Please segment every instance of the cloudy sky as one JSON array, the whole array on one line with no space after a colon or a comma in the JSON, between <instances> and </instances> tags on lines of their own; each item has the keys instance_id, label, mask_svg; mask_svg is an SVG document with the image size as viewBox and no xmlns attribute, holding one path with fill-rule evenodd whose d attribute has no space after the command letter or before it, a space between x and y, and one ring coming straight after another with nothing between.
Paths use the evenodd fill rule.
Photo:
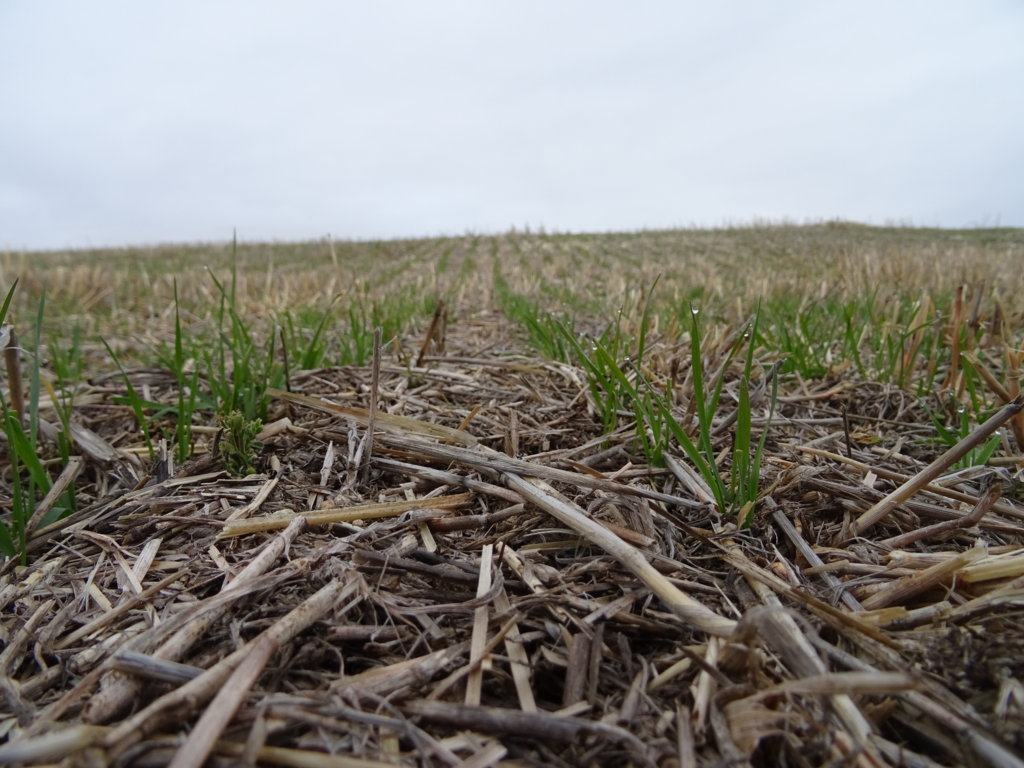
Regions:
<instances>
[{"instance_id":1,"label":"cloudy sky","mask_svg":"<svg viewBox=\"0 0 1024 768\"><path fill-rule=\"evenodd\" d=\"M526 226L557 231L596 231L751 222L756 219L808 221L834 218L931 226L1024 226L1024 3L1014 0L969 2L692 2L573 0L218 1L0 0L0 248L55 248L229 239L235 227L241 239L373 238L497 231Z\"/></svg>"}]
</instances>

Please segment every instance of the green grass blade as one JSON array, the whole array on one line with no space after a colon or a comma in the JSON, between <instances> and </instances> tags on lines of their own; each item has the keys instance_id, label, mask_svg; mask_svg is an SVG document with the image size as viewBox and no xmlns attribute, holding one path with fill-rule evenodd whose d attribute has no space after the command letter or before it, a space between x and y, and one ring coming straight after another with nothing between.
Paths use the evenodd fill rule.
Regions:
<instances>
[{"instance_id":1,"label":"green grass blade","mask_svg":"<svg viewBox=\"0 0 1024 768\"><path fill-rule=\"evenodd\" d=\"M132 384L127 372L116 354L105 339L101 340L122 376L128 394L125 400L131 407L144 438L148 453L151 460L155 458L155 452L143 406L144 400L140 397Z\"/></svg>"},{"instance_id":2,"label":"green grass blade","mask_svg":"<svg viewBox=\"0 0 1024 768\"><path fill-rule=\"evenodd\" d=\"M32 443L31 437L13 412L5 412L5 432L8 438L11 452L27 470L35 486L44 493L49 491L52 483L37 453L36 448Z\"/></svg>"},{"instance_id":3,"label":"green grass blade","mask_svg":"<svg viewBox=\"0 0 1024 768\"><path fill-rule=\"evenodd\" d=\"M0 324L2 324L5 320L14 296L19 281L16 277L7 293L4 301L0 309Z\"/></svg>"}]
</instances>

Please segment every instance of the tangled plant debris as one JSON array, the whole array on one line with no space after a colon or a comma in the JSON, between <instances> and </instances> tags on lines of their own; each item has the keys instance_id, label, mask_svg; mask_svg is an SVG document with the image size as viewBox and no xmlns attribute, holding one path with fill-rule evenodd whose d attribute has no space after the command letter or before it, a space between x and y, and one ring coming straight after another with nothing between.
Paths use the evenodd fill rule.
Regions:
<instances>
[{"instance_id":1,"label":"tangled plant debris","mask_svg":"<svg viewBox=\"0 0 1024 768\"><path fill-rule=\"evenodd\" d=\"M9 255L0 264L25 275L2 323L15 330L33 317L40 341L17 355L21 384L8 374L2 459L7 560L0 575L0 764L387 766L391 765L1018 765L1024 745L1024 505L1021 492L1021 307L1011 303L1020 273L999 268L1024 255L1021 233L994 231L989 238L823 228L591 237L531 235L377 244L322 244L324 265L294 270L283 252L272 267L236 245L233 282L169 281L164 327L111 312L106 347L78 320L81 376L55 376L33 272ZM898 269L929 295L929 311L897 303L857 330L855 313L881 298L838 287L826 299L851 310L831 327L808 309L781 340L782 294L795 292L803 251L830 254L846 276L819 269L821 286ZM370 258L350 314L382 329L378 359L341 362L362 322L324 323L353 263ZM256 410L217 413L236 338L270 375L238 400ZM130 302L128 288L79 258L76 307ZM987 272L962 291L934 283L951 270L917 269L909 243L928 259L987 256ZM625 247L659 261L657 289L645 261L635 264L637 292L611 283ZM706 270L699 328L678 299L698 268ZM270 343L285 322L257 323L288 308L288 352ZM744 248L745 274L721 277L722 264ZM747 478L740 505L712 486ZM155 276L171 266L160 252L138 256ZM322 312L283 306L300 296L325 299ZM586 262L593 295L571 290ZM902 264L879 260L897 246L910 248ZM597 355L578 347L580 333L601 341ZM47 298L48 312L60 312L60 295ZM39 438L26 442L34 411ZM387 287L403 308L387 310ZM817 296L811 276L799 296ZM9 404L23 394L23 416Z\"/></svg>"}]
</instances>

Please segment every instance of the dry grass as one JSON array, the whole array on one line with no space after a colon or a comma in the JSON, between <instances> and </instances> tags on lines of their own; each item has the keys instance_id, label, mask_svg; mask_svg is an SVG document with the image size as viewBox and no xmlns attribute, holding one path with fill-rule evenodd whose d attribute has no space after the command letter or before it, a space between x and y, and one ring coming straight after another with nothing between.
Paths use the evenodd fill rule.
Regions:
<instances>
[{"instance_id":1,"label":"dry grass","mask_svg":"<svg viewBox=\"0 0 1024 768\"><path fill-rule=\"evenodd\" d=\"M429 299L377 364L291 372L289 392L275 392L260 440L257 475L228 478L217 453L217 429L197 426L195 458L179 467L166 449L148 462L130 409L111 400L124 389L97 355L75 402L74 419L95 441L79 441L78 511L30 537L28 568L8 564L0 577L0 762L39 765L660 765L1016 765L1024 745L1024 506L1009 476L1022 468L1022 447L1008 434L999 467L954 471L921 400L893 384L859 379L841 359L818 381L783 375L753 526L743 531L718 511L681 453L659 468L638 456L630 419L606 435L581 367L538 357L499 312L494 270L499 268L509 289L595 328L621 308L634 317L643 292L659 274L648 373L657 386L676 385L674 405L684 412L693 390L677 363L688 359L689 337L674 324L672 306L697 297L708 316L707 369L722 363L722 339L750 314L759 297L860 298L871 293L880 308L901 291L921 294L939 308L965 284L1010 326L999 339L1021 338L1024 238L1018 231L948 233L827 226L593 236L506 235L388 243L240 246L235 263L237 307L252 319L340 300L371 301L406 293ZM211 322L216 295L200 265L230 273L230 252L219 246L92 254L5 255L0 261L0 280L23 280L14 322L25 324L45 283L53 333L75 321L130 350L173 333L173 280L196 328ZM158 402L173 403L178 381L170 371L148 368L128 373L136 389ZM714 447L728 462L736 376L728 374ZM995 409L1006 424L1020 417L1012 370L999 370L1007 404ZM452 307L447 329L429 321L434 298ZM936 385L959 380L948 355L937 362ZM1010 359L981 344L972 350L987 361Z\"/></svg>"},{"instance_id":2,"label":"dry grass","mask_svg":"<svg viewBox=\"0 0 1024 768\"><path fill-rule=\"evenodd\" d=\"M504 235L362 243L240 244L234 254L230 245L167 246L99 251L0 254L0 285L23 280L16 308L30 318L44 287L62 325L77 321L90 332L140 334L162 320L168 328L176 280L182 305L199 314L213 312L218 296L207 270L226 280L236 272L238 310L263 317L296 307L324 305L339 296L342 303L408 292L444 299L460 312L494 307L494 266L501 270L513 291L535 297L543 309L584 309L593 314L613 313L657 281L656 302L666 306L699 296L731 320L746 318L757 301L779 296L851 299L877 294L880 302L899 291L949 297L961 285L986 285L986 295L1013 312L1024 312L1024 272L1020 268L1024 247L1019 230L940 231L872 228L840 223L808 227L752 227L729 230L658 231L600 235L550 235L512 232Z\"/></svg>"}]
</instances>

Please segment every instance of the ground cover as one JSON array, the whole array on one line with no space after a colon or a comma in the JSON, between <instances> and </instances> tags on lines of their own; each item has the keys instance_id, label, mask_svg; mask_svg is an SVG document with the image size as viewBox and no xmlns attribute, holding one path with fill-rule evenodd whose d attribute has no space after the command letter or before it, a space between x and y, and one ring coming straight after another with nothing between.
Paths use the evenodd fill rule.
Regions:
<instances>
[{"instance_id":1,"label":"ground cover","mask_svg":"<svg viewBox=\"0 0 1024 768\"><path fill-rule=\"evenodd\" d=\"M1014 764L1023 748L1024 420L1019 385L1024 342L1024 231L938 231L836 224L569 236L530 232L375 243L226 244L0 256L6 379L0 465L0 684L0 762L25 764L544 765Z\"/></svg>"}]
</instances>

